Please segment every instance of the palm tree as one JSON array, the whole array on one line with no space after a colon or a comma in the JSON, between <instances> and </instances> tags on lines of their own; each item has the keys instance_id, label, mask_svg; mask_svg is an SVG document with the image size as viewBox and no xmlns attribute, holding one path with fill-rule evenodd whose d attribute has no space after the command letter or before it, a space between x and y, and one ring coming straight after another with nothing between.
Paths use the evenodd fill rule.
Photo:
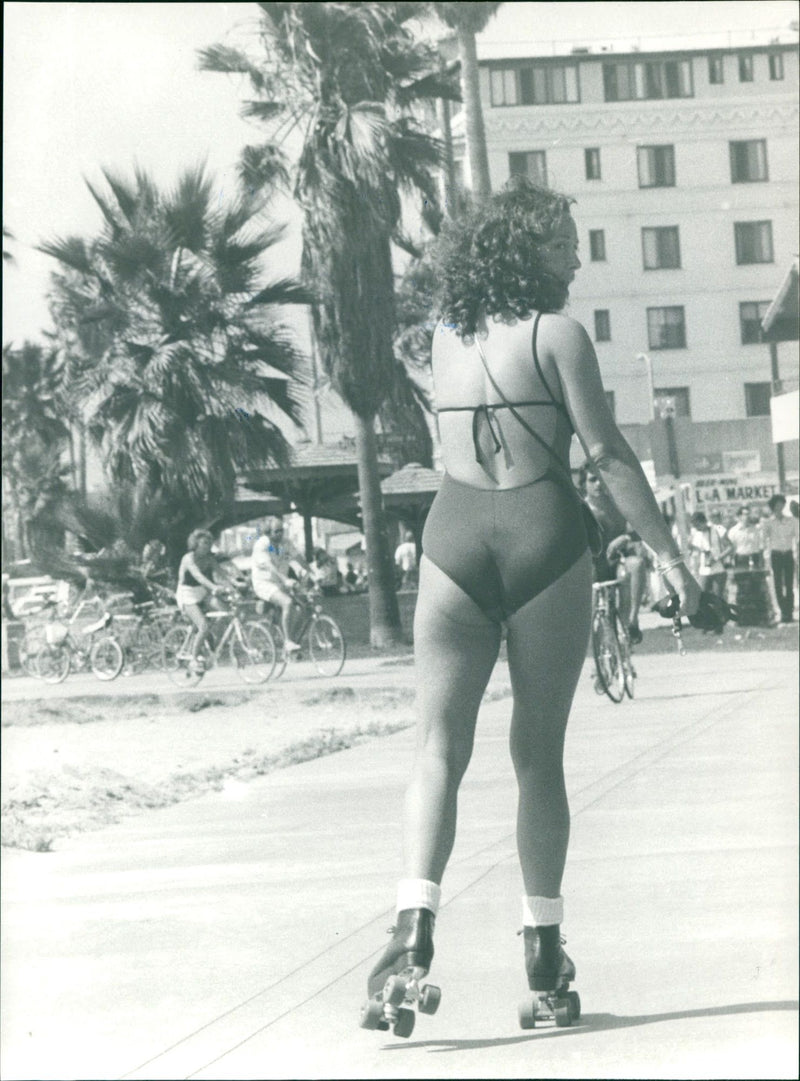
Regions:
<instances>
[{"instance_id":1,"label":"palm tree","mask_svg":"<svg viewBox=\"0 0 800 1081\"><path fill-rule=\"evenodd\" d=\"M13 539L16 558L28 557L34 547L42 518L66 489L65 476L68 470L63 461L69 433L62 419L63 407L60 391L61 367L57 352L27 341L18 350L9 345L3 348L2 372L3 376L2 423L4 535Z\"/></svg>"},{"instance_id":2,"label":"palm tree","mask_svg":"<svg viewBox=\"0 0 800 1081\"><path fill-rule=\"evenodd\" d=\"M146 173L137 169L132 182L103 170L107 191L88 186L104 217L102 232L90 241L75 237L48 241L39 248L59 261L62 273L54 275L51 307L72 389L90 437L101 450L112 482L127 483L152 496L161 495L184 508L183 517L213 519L233 503L238 471L284 460L289 446L284 429L299 422L305 393L304 360L280 314L282 305L308 304L313 297L298 282L284 277L265 285L260 281L261 263L281 237L283 228L256 226L264 202L245 195L221 206L212 180L201 167L185 171L173 192L163 193Z\"/></svg>"},{"instance_id":3,"label":"palm tree","mask_svg":"<svg viewBox=\"0 0 800 1081\"><path fill-rule=\"evenodd\" d=\"M200 53L202 69L246 75L255 95L244 107L244 114L271 124L271 141L246 151L242 164L252 184L273 185L291 176L291 192L304 211L302 268L320 295L313 318L323 364L334 386L354 413L359 470L359 485L370 582L371 643L379 647L400 639L401 629L393 582L392 555L383 522L374 423L393 383L397 367L393 352L395 321L392 240L400 241L401 191L423 191L431 202L437 201L434 173L441 161L441 145L426 134L411 112L415 102L444 95L457 99L459 91L439 73L435 51L415 38L407 23L425 13L424 3L260 3L260 54L253 60L244 52L216 44ZM292 171L284 151L288 134L296 132L300 147Z\"/></svg>"},{"instance_id":4,"label":"palm tree","mask_svg":"<svg viewBox=\"0 0 800 1081\"><path fill-rule=\"evenodd\" d=\"M475 35L483 30L501 5L490 2L434 2L432 6L438 16L456 33L460 64L462 92L465 110L466 139L472 182L472 191L477 198L489 196L491 189L485 131L480 95L479 73Z\"/></svg>"}]
</instances>

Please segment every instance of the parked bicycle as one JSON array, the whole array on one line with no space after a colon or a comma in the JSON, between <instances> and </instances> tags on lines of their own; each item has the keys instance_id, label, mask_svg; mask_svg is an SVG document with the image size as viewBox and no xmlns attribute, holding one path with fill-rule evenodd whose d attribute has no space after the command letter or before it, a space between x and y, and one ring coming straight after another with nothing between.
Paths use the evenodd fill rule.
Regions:
<instances>
[{"instance_id":1,"label":"parked bicycle","mask_svg":"<svg viewBox=\"0 0 800 1081\"><path fill-rule=\"evenodd\" d=\"M598 694L606 694L614 703L621 703L625 694L632 699L634 695L636 672L632 661L630 641L625 623L620 614L620 583L616 581L607 581L593 584L593 608L591 634L596 673L595 678L595 689Z\"/></svg>"},{"instance_id":2,"label":"parked bicycle","mask_svg":"<svg viewBox=\"0 0 800 1081\"><path fill-rule=\"evenodd\" d=\"M48 683L61 683L70 672L90 668L96 678L106 681L115 679L121 672L124 661L123 649L115 636L109 629L112 619L111 613L105 609L92 623L81 625L79 621L86 608L80 603L68 621L58 619L54 602L51 607L53 617L44 626L45 642L37 652L33 672L37 677Z\"/></svg>"},{"instance_id":3,"label":"parked bicycle","mask_svg":"<svg viewBox=\"0 0 800 1081\"><path fill-rule=\"evenodd\" d=\"M154 601L148 601L132 606L132 611L125 613L114 613L113 629L123 647L125 655L125 672L131 674L139 673L148 669L162 667L164 636L169 629L177 624L181 617L176 604L169 607L157 607Z\"/></svg>"},{"instance_id":4,"label":"parked bicycle","mask_svg":"<svg viewBox=\"0 0 800 1081\"><path fill-rule=\"evenodd\" d=\"M296 642L302 646L300 650L287 653L283 632L280 623L279 609L266 603L264 617L278 650L278 657L274 674L276 678L283 674L289 659L302 659L306 654L322 676L336 676L342 671L346 657L346 645L343 633L337 622L322 609L320 589L312 584L303 583L294 587L293 598L295 605L293 633Z\"/></svg>"},{"instance_id":5,"label":"parked bicycle","mask_svg":"<svg viewBox=\"0 0 800 1081\"><path fill-rule=\"evenodd\" d=\"M181 622L166 632L163 639L162 664L170 679L178 686L193 686L200 682L207 670L228 658L240 677L247 683L259 684L267 681L274 673L277 657L277 648L269 627L260 622L252 621L244 622L242 618L247 602L231 592L222 596L229 606L228 611L210 611L206 613L210 625L209 637L217 643L212 646L207 638L195 660L193 648L198 631L190 622Z\"/></svg>"}]
</instances>

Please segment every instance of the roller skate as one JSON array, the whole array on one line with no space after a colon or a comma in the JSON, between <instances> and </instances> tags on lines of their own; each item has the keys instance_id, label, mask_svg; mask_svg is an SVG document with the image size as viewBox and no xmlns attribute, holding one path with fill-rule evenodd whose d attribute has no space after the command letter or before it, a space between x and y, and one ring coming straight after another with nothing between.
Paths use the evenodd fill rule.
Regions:
<instances>
[{"instance_id":1,"label":"roller skate","mask_svg":"<svg viewBox=\"0 0 800 1081\"><path fill-rule=\"evenodd\" d=\"M580 1017L581 1007L578 992L569 990L569 983L575 979L576 971L574 964L562 947L565 940L561 938L559 925L547 925L535 927L524 927L525 954L525 964L530 990L534 993L519 1004L519 1021L521 1029L533 1029L538 1022L553 1021L559 1027L568 1027Z\"/></svg>"},{"instance_id":2,"label":"roller skate","mask_svg":"<svg viewBox=\"0 0 800 1081\"><path fill-rule=\"evenodd\" d=\"M440 988L430 984L420 987L420 982L428 973L434 953L433 940L434 914L425 907L399 911L396 926L390 929L393 936L386 950L370 974L368 981L368 999L362 1008L360 1023L361 1028L387 1031L392 1027L395 1036L408 1038L413 1031L416 1017L413 1005L422 1013L432 1014L436 1012L441 998Z\"/></svg>"}]
</instances>

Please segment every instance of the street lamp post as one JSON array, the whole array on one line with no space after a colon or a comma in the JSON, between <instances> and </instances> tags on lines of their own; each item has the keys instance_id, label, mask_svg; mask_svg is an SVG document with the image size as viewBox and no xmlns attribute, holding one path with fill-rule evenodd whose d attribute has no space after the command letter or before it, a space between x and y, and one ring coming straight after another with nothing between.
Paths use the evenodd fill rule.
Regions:
<instances>
[{"instance_id":1,"label":"street lamp post","mask_svg":"<svg viewBox=\"0 0 800 1081\"><path fill-rule=\"evenodd\" d=\"M645 363L648 383L649 403L649 417L650 421L655 421L655 398L652 361L648 354L641 353L636 355L636 360Z\"/></svg>"}]
</instances>

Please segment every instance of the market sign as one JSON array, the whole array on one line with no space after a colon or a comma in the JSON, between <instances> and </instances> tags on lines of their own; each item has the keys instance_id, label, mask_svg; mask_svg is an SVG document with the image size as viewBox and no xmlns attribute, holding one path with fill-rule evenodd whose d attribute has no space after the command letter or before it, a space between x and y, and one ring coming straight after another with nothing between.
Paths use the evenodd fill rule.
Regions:
<instances>
[{"instance_id":1,"label":"market sign","mask_svg":"<svg viewBox=\"0 0 800 1081\"><path fill-rule=\"evenodd\" d=\"M713 508L729 504L766 503L772 496L780 491L777 475L771 474L748 474L744 475L725 474L721 475L703 475L695 478L693 483L697 510Z\"/></svg>"}]
</instances>

